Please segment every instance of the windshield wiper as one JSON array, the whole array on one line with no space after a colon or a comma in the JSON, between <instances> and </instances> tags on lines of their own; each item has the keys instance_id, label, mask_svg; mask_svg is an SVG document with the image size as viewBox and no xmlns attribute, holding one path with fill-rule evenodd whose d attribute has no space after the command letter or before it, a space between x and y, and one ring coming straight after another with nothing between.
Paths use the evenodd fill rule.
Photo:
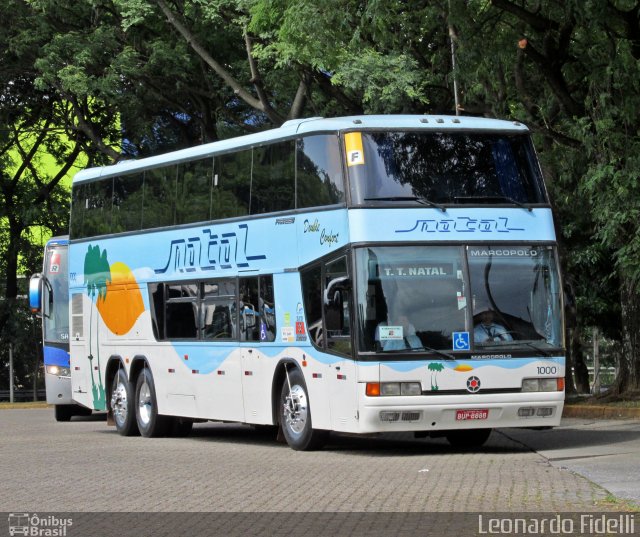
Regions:
<instances>
[{"instance_id":1,"label":"windshield wiper","mask_svg":"<svg viewBox=\"0 0 640 537\"><path fill-rule=\"evenodd\" d=\"M423 345L423 346L411 349L412 350L424 350L435 353L436 354L443 357L448 360L455 361L458 359L453 355L441 350L439 350L429 347Z\"/></svg>"},{"instance_id":2,"label":"windshield wiper","mask_svg":"<svg viewBox=\"0 0 640 537\"><path fill-rule=\"evenodd\" d=\"M519 340L521 341L514 341L514 343L524 345L533 349L543 356L547 357L551 357L553 355L552 354L543 349L537 345L536 345L534 341L525 341Z\"/></svg>"},{"instance_id":3,"label":"windshield wiper","mask_svg":"<svg viewBox=\"0 0 640 537\"><path fill-rule=\"evenodd\" d=\"M364 198L364 201L415 201L424 205L439 209L443 212L446 212L446 207L438 204L432 201L427 198L415 196L391 196L387 197L380 197Z\"/></svg>"},{"instance_id":4,"label":"windshield wiper","mask_svg":"<svg viewBox=\"0 0 640 537\"><path fill-rule=\"evenodd\" d=\"M477 344L478 349L494 348L501 347L511 347L526 346L531 348L535 350L540 355L551 358L552 354L551 354L534 343L534 341L516 340L512 340L508 341L490 342L481 343Z\"/></svg>"},{"instance_id":5,"label":"windshield wiper","mask_svg":"<svg viewBox=\"0 0 640 537\"><path fill-rule=\"evenodd\" d=\"M532 207L507 196L497 195L499 196L469 196L465 197L461 196L454 197L454 201L458 202L467 203L472 203L476 201L495 202L508 202L531 212L532 211Z\"/></svg>"}]
</instances>

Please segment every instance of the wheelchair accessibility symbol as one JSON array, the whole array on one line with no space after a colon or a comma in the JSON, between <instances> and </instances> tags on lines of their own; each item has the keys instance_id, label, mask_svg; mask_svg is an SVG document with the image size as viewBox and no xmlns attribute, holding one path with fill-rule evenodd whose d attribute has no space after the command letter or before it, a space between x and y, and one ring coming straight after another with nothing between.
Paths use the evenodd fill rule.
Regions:
<instances>
[{"instance_id":1,"label":"wheelchair accessibility symbol","mask_svg":"<svg viewBox=\"0 0 640 537\"><path fill-rule=\"evenodd\" d=\"M470 350L470 336L469 332L453 332L452 336L453 344L453 350Z\"/></svg>"}]
</instances>

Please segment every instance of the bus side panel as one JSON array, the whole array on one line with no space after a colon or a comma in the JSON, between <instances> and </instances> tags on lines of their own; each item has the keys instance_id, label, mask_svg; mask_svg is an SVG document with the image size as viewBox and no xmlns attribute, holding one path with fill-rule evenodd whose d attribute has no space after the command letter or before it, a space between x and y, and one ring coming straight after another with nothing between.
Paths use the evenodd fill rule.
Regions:
<instances>
[{"instance_id":1,"label":"bus side panel","mask_svg":"<svg viewBox=\"0 0 640 537\"><path fill-rule=\"evenodd\" d=\"M243 422L244 416L242 385L242 369L241 350L237 348L232 349L231 346L220 348L221 352L228 353L219 366L207 374L193 373L196 389L196 405L198 412L198 417L204 418Z\"/></svg>"},{"instance_id":2,"label":"bus side panel","mask_svg":"<svg viewBox=\"0 0 640 537\"><path fill-rule=\"evenodd\" d=\"M91 346L90 327L92 316L90 312L93 305L92 301L82 290L71 289L71 319L70 352L71 386L73 400L78 403L89 408L102 410L103 408L96 406L100 401L100 386L96 385L93 366L94 357L90 347L96 348L96 342ZM94 339L97 334L93 334Z\"/></svg>"}]
</instances>

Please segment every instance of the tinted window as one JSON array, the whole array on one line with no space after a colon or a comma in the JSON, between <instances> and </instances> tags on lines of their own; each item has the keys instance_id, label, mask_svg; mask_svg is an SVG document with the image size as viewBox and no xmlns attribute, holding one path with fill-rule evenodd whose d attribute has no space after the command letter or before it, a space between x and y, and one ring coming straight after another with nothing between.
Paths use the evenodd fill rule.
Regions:
<instances>
[{"instance_id":1,"label":"tinted window","mask_svg":"<svg viewBox=\"0 0 640 537\"><path fill-rule=\"evenodd\" d=\"M176 165L147 171L145 173L144 193L143 216L143 229L147 229L173 225L175 220L176 179L177 169Z\"/></svg>"},{"instance_id":2,"label":"tinted window","mask_svg":"<svg viewBox=\"0 0 640 537\"><path fill-rule=\"evenodd\" d=\"M113 179L108 179L103 181L96 181L92 183L87 183L84 188L83 199L79 200L84 211L82 226L78 237L91 237L95 235L106 235L111 233L111 209L113 190Z\"/></svg>"},{"instance_id":3,"label":"tinted window","mask_svg":"<svg viewBox=\"0 0 640 537\"><path fill-rule=\"evenodd\" d=\"M253 151L253 160L251 194L251 214L256 214L295 209L295 188L294 141L257 147Z\"/></svg>"},{"instance_id":4,"label":"tinted window","mask_svg":"<svg viewBox=\"0 0 640 537\"><path fill-rule=\"evenodd\" d=\"M161 283L159 284L149 284L149 290L151 298L151 304L153 304L152 315L152 326L154 334L157 340L161 340L165 339L165 328L164 301L165 303L164 294L165 284Z\"/></svg>"},{"instance_id":5,"label":"tinted window","mask_svg":"<svg viewBox=\"0 0 640 537\"><path fill-rule=\"evenodd\" d=\"M327 343L328 348L343 354L350 354L351 349L350 308L350 282L347 267L346 257L342 257L336 260L326 263L324 273L324 288L325 324Z\"/></svg>"},{"instance_id":6,"label":"tinted window","mask_svg":"<svg viewBox=\"0 0 640 537\"><path fill-rule=\"evenodd\" d=\"M44 267L44 272L49 284L43 286L43 305L42 320L44 332L44 340L50 341L69 343L69 300L68 285L67 246L52 246L47 248Z\"/></svg>"},{"instance_id":7,"label":"tinted window","mask_svg":"<svg viewBox=\"0 0 640 537\"><path fill-rule=\"evenodd\" d=\"M554 251L551 247L513 246L508 247L491 245L467 247L473 300L474 340L477 347L523 346L540 345L558 347L562 345L563 335L561 308L561 290Z\"/></svg>"},{"instance_id":8,"label":"tinted window","mask_svg":"<svg viewBox=\"0 0 640 537\"><path fill-rule=\"evenodd\" d=\"M72 202L70 218L70 237L71 239L84 237L83 226L84 218L85 214L86 184L73 185L72 192Z\"/></svg>"},{"instance_id":9,"label":"tinted window","mask_svg":"<svg viewBox=\"0 0 640 537\"><path fill-rule=\"evenodd\" d=\"M235 280L227 279L208 282L203 282L201 285L203 299L201 309L201 316L202 336L204 339L221 340L237 339L236 326L237 326Z\"/></svg>"},{"instance_id":10,"label":"tinted window","mask_svg":"<svg viewBox=\"0 0 640 537\"><path fill-rule=\"evenodd\" d=\"M366 306L361 309L359 334L362 351L396 352L400 350L428 348L443 350L453 350L453 333L465 331L468 287L464 283L464 263L461 248L452 246L370 247L356 249L356 264L358 272L355 302Z\"/></svg>"},{"instance_id":11,"label":"tinted window","mask_svg":"<svg viewBox=\"0 0 640 537\"><path fill-rule=\"evenodd\" d=\"M545 202L542 181L528 136L487 134L462 132L448 133L416 132L386 132L382 133L351 133L350 140L359 140L354 146L361 146L362 154L356 163L348 167L353 199L356 203L404 200L414 197L426 199L438 203L456 204L475 203L507 203L511 200L520 203L541 203Z\"/></svg>"},{"instance_id":12,"label":"tinted window","mask_svg":"<svg viewBox=\"0 0 640 537\"><path fill-rule=\"evenodd\" d=\"M165 331L167 339L194 339L198 337L198 301L197 284L177 284L166 286L166 306L165 310L166 318L166 327Z\"/></svg>"},{"instance_id":13,"label":"tinted window","mask_svg":"<svg viewBox=\"0 0 640 537\"><path fill-rule=\"evenodd\" d=\"M142 221L143 185L144 174L136 174L127 176L115 177L113 181L113 192L112 219L111 232L114 233L137 230L141 229Z\"/></svg>"},{"instance_id":14,"label":"tinted window","mask_svg":"<svg viewBox=\"0 0 640 537\"><path fill-rule=\"evenodd\" d=\"M343 175L338 137L334 135L308 136L297 141L297 207L304 208L341 203L345 201Z\"/></svg>"},{"instance_id":15,"label":"tinted window","mask_svg":"<svg viewBox=\"0 0 640 537\"><path fill-rule=\"evenodd\" d=\"M205 221L210 219L211 190L212 186L213 164L212 158L185 163L178 166L177 191L176 205L177 223L181 224Z\"/></svg>"},{"instance_id":16,"label":"tinted window","mask_svg":"<svg viewBox=\"0 0 640 537\"><path fill-rule=\"evenodd\" d=\"M223 155L216 158L213 197L213 219L228 217L243 216L249 214L249 203L251 192L251 167L252 157L251 150L231 154Z\"/></svg>"},{"instance_id":17,"label":"tinted window","mask_svg":"<svg viewBox=\"0 0 640 537\"><path fill-rule=\"evenodd\" d=\"M321 267L317 266L301 272L301 279L305 313L307 324L308 332L311 339L317 346L324 346L324 337L322 327L322 302Z\"/></svg>"},{"instance_id":18,"label":"tinted window","mask_svg":"<svg viewBox=\"0 0 640 537\"><path fill-rule=\"evenodd\" d=\"M274 295L273 290L273 276L259 276L261 277L241 278L240 283L240 339L248 341L274 341L276 332Z\"/></svg>"}]
</instances>

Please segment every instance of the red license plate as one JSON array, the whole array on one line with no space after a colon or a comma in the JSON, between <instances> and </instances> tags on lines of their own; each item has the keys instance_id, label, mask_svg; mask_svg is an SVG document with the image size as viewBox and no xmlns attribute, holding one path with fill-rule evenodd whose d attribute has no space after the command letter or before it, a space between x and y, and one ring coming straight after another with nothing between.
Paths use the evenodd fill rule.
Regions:
<instances>
[{"instance_id":1,"label":"red license plate","mask_svg":"<svg viewBox=\"0 0 640 537\"><path fill-rule=\"evenodd\" d=\"M464 410L456 410L456 421L467 420L484 420L488 418L488 409L468 409Z\"/></svg>"}]
</instances>

